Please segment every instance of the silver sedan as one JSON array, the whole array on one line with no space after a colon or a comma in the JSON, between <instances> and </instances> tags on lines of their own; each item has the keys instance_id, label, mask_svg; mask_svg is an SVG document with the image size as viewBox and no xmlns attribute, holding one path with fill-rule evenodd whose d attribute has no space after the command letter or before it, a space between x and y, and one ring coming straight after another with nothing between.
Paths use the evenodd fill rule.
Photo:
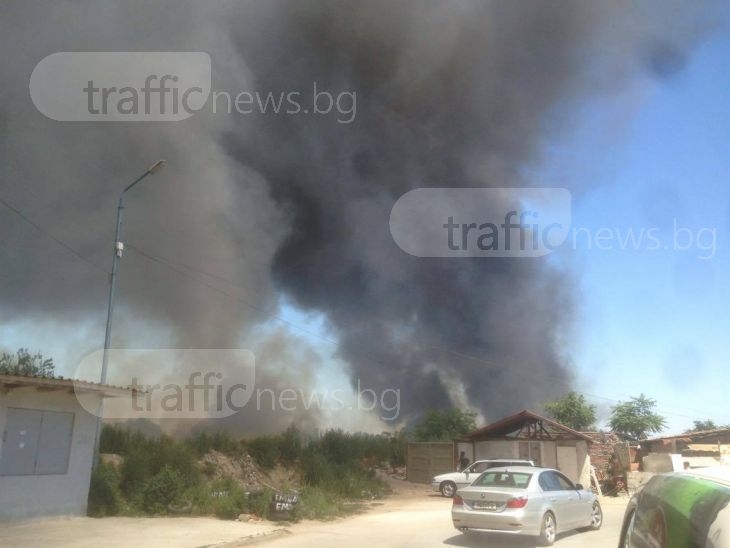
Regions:
<instances>
[{"instance_id":1,"label":"silver sedan","mask_svg":"<svg viewBox=\"0 0 730 548\"><path fill-rule=\"evenodd\" d=\"M454 527L465 533L473 530L518 535L538 536L538 543L543 546L549 546L553 544L558 533L573 529L597 530L602 526L603 516L600 504L595 495L578 484L574 484L557 470L543 468L515 466L491 469L478 476L471 485L458 491L452 502L452 518Z\"/></svg>"}]
</instances>

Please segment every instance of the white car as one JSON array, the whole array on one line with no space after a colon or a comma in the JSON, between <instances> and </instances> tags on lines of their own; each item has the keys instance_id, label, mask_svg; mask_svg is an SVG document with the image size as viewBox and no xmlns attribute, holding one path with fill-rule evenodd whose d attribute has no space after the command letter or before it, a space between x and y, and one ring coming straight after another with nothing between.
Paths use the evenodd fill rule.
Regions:
<instances>
[{"instance_id":1,"label":"white car","mask_svg":"<svg viewBox=\"0 0 730 548\"><path fill-rule=\"evenodd\" d=\"M509 466L535 466L532 460L509 459L488 459L476 461L460 472L447 473L436 476L432 479L432 485L435 491L439 492L446 497L452 497L459 488L468 486L483 472L491 468Z\"/></svg>"}]
</instances>

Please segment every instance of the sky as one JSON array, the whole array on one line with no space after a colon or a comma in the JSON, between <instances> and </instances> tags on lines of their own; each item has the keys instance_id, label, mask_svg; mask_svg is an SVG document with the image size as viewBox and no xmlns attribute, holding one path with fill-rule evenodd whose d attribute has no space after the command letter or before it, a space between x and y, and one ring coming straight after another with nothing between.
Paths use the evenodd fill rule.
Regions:
<instances>
[{"instance_id":1,"label":"sky","mask_svg":"<svg viewBox=\"0 0 730 548\"><path fill-rule=\"evenodd\" d=\"M514 261L547 261L564 270L576 310L563 332L563 354L575 376L574 388L599 408L599 426L605 427L611 406L641 392L658 401L658 411L668 419L667 433L690 428L693 420L711 419L720 424L730 424L730 412L725 403L725 369L728 353L726 309L730 301L725 280L730 272L730 260L727 243L730 223L728 147L730 143L730 108L728 104L730 40L725 32L707 33L700 44L657 68L659 74L639 76L622 90L584 100L579 109L572 101L567 110L556 109L549 121L553 130L539 161L525 168L525 180L535 187L570 187L572 194L572 232L562 247L546 258L518 258ZM100 347L103 340L104 302L99 297L99 307L83 319L60 323L49 317L0 322L0 340L5 348L28 346L55 358L60 375L72 375L81 350ZM349 384L350 370L338 356L339 346L323 315L302 310L278 293L279 309L262 329L283 329L307 341L324 365L316 371L316 386L330 389ZM141 345L157 342L164 327L117 314L114 334ZM154 277L161 286L169 273L131 253L122 260L121 285L136 268L145 282ZM218 294L211 315L226 306L231 318L237 318L236 301ZM142 197L129 208L131 235L134 229L134 215L142 216ZM389 272L388 256L373 255L384 274L396 277L399 271ZM362 221L352 242L360 245L372 226ZM343 297L344 306L332 308L344 314L364 303ZM106 281L103 271L95 279L93 290L103 296ZM315 293L312 309L327 301L325 291ZM50 199L32 206L52 208L57 201ZM392 308L385 301L375 312L384 314ZM373 142L380 143L380 126L375 125ZM30 211L32 218L43 219L41 208ZM294 260L278 273L301 266ZM382 291L383 301L400 294ZM296 273L288 293L296 293ZM40 129L49 121L33 119ZM26 190L17 188L16 204ZM206 238L196 250L208 250ZM48 254L49 284L53 263ZM157 247L173 254L176 247ZM246 333L241 333L241 344L246 344ZM186 280L175 280L187 289ZM118 310L124 312L124 297ZM323 192L327 204L331 194ZM26 205L34 201L25 195ZM267 76L267 67L258 67ZM271 161L278 167L276 154ZM110 207L109 228L113 221Z\"/></svg>"},{"instance_id":2,"label":"sky","mask_svg":"<svg viewBox=\"0 0 730 548\"><path fill-rule=\"evenodd\" d=\"M727 99L730 76L723 68L730 53L729 37L717 34L697 49L680 72L663 81L648 83L626 102L637 104L634 115L624 121L614 105L595 105L585 125L564 148L580 158L578 170L580 176L600 179L600 184L574 202L573 227L588 227L594 235L603 227L638 234L653 228L659 231L660 249L647 249L650 245L622 247L618 242L590 249L584 237L570 253L580 272L580 311L573 359L587 387L586 395L596 403L606 419L606 407L641 392L657 400L659 410L668 420L668 431L680 431L691 426L694 419L709 418L720 424L730 423L726 385L729 350L727 310L730 303L728 233L730 226L730 164L730 105ZM593 134L607 127L610 137ZM585 146L602 140L601 147Z\"/></svg>"},{"instance_id":3,"label":"sky","mask_svg":"<svg viewBox=\"0 0 730 548\"><path fill-rule=\"evenodd\" d=\"M578 313L568 345L576 376L576 390L597 407L599 428L607 428L611 406L642 393L657 401L657 411L667 419L666 433L685 431L696 420L712 419L718 424L730 424L730 407L726 404L729 349L727 310L730 303L730 252L727 245L730 228L730 104L727 100L730 72L721 69L730 55L730 37L717 33L699 47L679 72L662 81L647 80L617 99L593 102L532 176L534 180L546 179L546 186L560 186L560 181L582 178L585 191L573 197L572 235L557 252L559 261L577 272ZM312 326L312 317L286 305L281 316L294 324ZM342 365L332 359L322 381L341 382ZM333 345L313 337L324 357L334 353ZM313 329L323 337L328 337L320 320ZM610 230L614 237L595 240L600 231Z\"/></svg>"}]
</instances>

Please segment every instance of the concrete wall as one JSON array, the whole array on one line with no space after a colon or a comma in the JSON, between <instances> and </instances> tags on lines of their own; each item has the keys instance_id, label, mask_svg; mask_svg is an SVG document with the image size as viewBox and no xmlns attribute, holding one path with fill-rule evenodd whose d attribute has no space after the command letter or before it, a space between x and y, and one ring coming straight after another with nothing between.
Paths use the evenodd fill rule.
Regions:
<instances>
[{"instance_id":1,"label":"concrete wall","mask_svg":"<svg viewBox=\"0 0 730 548\"><path fill-rule=\"evenodd\" d=\"M570 479L574 482L583 484L587 489L591 484L590 471L590 461L589 446L588 442L581 440L566 440L568 441L549 442L545 442L546 447L548 443L552 445L552 452L545 448L545 456L551 456L555 463L554 466L552 463L542 464L546 467L558 468ZM557 467L557 446L564 447L568 447L575 452L575 469L565 469Z\"/></svg>"},{"instance_id":2,"label":"concrete wall","mask_svg":"<svg viewBox=\"0 0 730 548\"><path fill-rule=\"evenodd\" d=\"M673 466L671 454L667 453L651 453L642 457L642 471L655 474L659 473L672 472L673 470Z\"/></svg>"},{"instance_id":3,"label":"concrete wall","mask_svg":"<svg viewBox=\"0 0 730 548\"><path fill-rule=\"evenodd\" d=\"M587 441L578 441L576 444L577 455L578 459L578 483L581 483L586 489L590 488L591 483L590 466L591 468L589 445Z\"/></svg>"},{"instance_id":4,"label":"concrete wall","mask_svg":"<svg viewBox=\"0 0 730 548\"><path fill-rule=\"evenodd\" d=\"M430 483L433 477L440 474L455 471L454 460L454 445L450 442L412 442L407 444L407 466L406 473L408 481L422 483Z\"/></svg>"},{"instance_id":5,"label":"concrete wall","mask_svg":"<svg viewBox=\"0 0 730 548\"><path fill-rule=\"evenodd\" d=\"M578 441L540 441L540 462L535 458L535 465L550 468L557 468L557 445L573 447L576 453L577 466L576 470L563 471L569 478L578 483L582 483L585 487L589 487L591 483L590 476L590 459L588 442L582 440ZM475 452L474 460L509 458L520 458L519 447L519 441L495 440L474 442Z\"/></svg>"},{"instance_id":6,"label":"concrete wall","mask_svg":"<svg viewBox=\"0 0 730 548\"><path fill-rule=\"evenodd\" d=\"M633 494L640 486L648 481L651 477L656 474L649 472L631 471L626 474L627 484L627 489L630 494Z\"/></svg>"},{"instance_id":7,"label":"concrete wall","mask_svg":"<svg viewBox=\"0 0 730 548\"><path fill-rule=\"evenodd\" d=\"M546 441L542 442L541 453L541 463L534 463L537 465L542 466L548 468L557 468L557 464L556 443L552 441Z\"/></svg>"},{"instance_id":8,"label":"concrete wall","mask_svg":"<svg viewBox=\"0 0 730 548\"><path fill-rule=\"evenodd\" d=\"M490 440L488 441L479 441L475 442L475 460L492 459L519 458L519 449L516 441L498 440Z\"/></svg>"},{"instance_id":9,"label":"concrete wall","mask_svg":"<svg viewBox=\"0 0 730 548\"><path fill-rule=\"evenodd\" d=\"M85 515L86 511L96 425L96 418L85 411L78 402L74 394L69 393L65 390L39 392L33 387L11 389L7 394L0 393L0 432L5 432L7 408L12 407L75 413L68 469L66 474L16 476L0 476L0 520L15 519L54 515ZM0 455L2 455L2 438L0 438Z\"/></svg>"}]
</instances>

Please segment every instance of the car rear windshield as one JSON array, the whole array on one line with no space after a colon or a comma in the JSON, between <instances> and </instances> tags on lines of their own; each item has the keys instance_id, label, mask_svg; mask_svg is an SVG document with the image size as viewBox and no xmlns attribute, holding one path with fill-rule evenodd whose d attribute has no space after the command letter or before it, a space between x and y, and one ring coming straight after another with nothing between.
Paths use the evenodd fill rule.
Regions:
<instances>
[{"instance_id":1,"label":"car rear windshield","mask_svg":"<svg viewBox=\"0 0 730 548\"><path fill-rule=\"evenodd\" d=\"M490 472L492 471L483 473L475 482L473 486L503 487L526 488L532 475L532 474L515 472Z\"/></svg>"}]
</instances>

